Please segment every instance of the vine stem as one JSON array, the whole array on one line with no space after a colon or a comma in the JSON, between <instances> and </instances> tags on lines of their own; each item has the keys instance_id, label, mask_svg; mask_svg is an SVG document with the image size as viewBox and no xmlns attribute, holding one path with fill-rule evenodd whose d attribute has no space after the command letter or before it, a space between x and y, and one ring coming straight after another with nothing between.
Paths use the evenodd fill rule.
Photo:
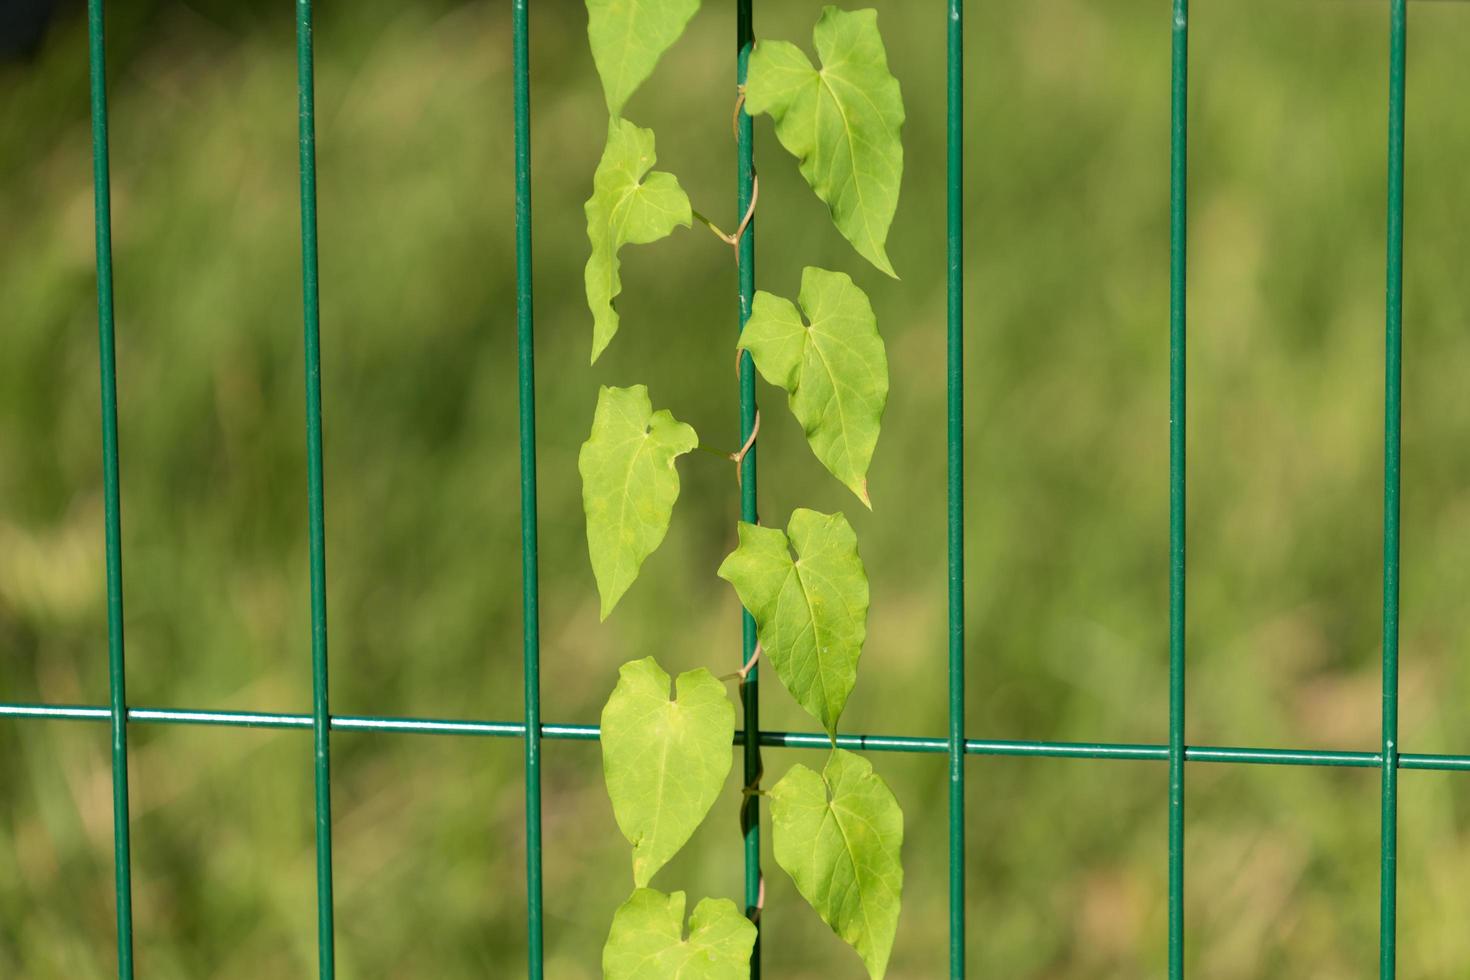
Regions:
<instances>
[{"instance_id":1,"label":"vine stem","mask_svg":"<svg viewBox=\"0 0 1470 980\"><path fill-rule=\"evenodd\" d=\"M745 102L746 94L746 87L743 83L737 86L737 96L732 113L732 135L738 143L739 133L738 129L740 112Z\"/></svg>"},{"instance_id":2,"label":"vine stem","mask_svg":"<svg viewBox=\"0 0 1470 980\"><path fill-rule=\"evenodd\" d=\"M738 249L738 245L754 216L759 197L759 183L758 174L752 172L752 183L751 200L745 213L730 243Z\"/></svg>"},{"instance_id":3,"label":"vine stem","mask_svg":"<svg viewBox=\"0 0 1470 980\"><path fill-rule=\"evenodd\" d=\"M737 464L742 463L745 457L753 447L760 430L760 423L761 417L758 408L755 413L751 432L745 443L738 452L730 454L728 458Z\"/></svg>"},{"instance_id":4,"label":"vine stem","mask_svg":"<svg viewBox=\"0 0 1470 980\"><path fill-rule=\"evenodd\" d=\"M749 205L735 233L730 235L726 233L710 219L696 209L691 208L691 213L694 219L705 225L715 236L737 250L737 264L738 262L738 248L740 241L754 216L759 196L759 186L758 175L752 175L752 197Z\"/></svg>"},{"instance_id":5,"label":"vine stem","mask_svg":"<svg viewBox=\"0 0 1470 980\"><path fill-rule=\"evenodd\" d=\"M718 457L723 460L728 460L733 458L735 454L719 449L701 444L695 447L701 451Z\"/></svg>"},{"instance_id":6,"label":"vine stem","mask_svg":"<svg viewBox=\"0 0 1470 980\"><path fill-rule=\"evenodd\" d=\"M738 673L742 682L746 679L749 673L754 667L760 658L763 650L763 648L758 642L754 652L747 662Z\"/></svg>"},{"instance_id":7,"label":"vine stem","mask_svg":"<svg viewBox=\"0 0 1470 980\"><path fill-rule=\"evenodd\" d=\"M691 208L691 213L694 219L705 225L715 236L729 245L734 246L738 243L738 238L722 231L713 221L696 209Z\"/></svg>"},{"instance_id":8,"label":"vine stem","mask_svg":"<svg viewBox=\"0 0 1470 980\"><path fill-rule=\"evenodd\" d=\"M738 671L723 675L720 679L726 681L737 681L744 683L748 676L750 671L754 668L761 656L763 647L757 642L754 652L744 665Z\"/></svg>"},{"instance_id":9,"label":"vine stem","mask_svg":"<svg viewBox=\"0 0 1470 980\"><path fill-rule=\"evenodd\" d=\"M695 446L699 450L717 456L725 460L735 463L737 467L737 485L741 480L738 468L753 447L760 429L760 413L757 409L751 432L744 445L736 452L726 452L701 444Z\"/></svg>"}]
</instances>

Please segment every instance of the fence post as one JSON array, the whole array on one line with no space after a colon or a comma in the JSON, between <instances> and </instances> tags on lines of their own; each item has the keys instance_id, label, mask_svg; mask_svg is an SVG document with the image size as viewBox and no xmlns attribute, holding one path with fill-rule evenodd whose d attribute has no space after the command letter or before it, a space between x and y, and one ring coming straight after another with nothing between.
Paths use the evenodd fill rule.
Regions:
<instances>
[{"instance_id":1,"label":"fence post","mask_svg":"<svg viewBox=\"0 0 1470 980\"><path fill-rule=\"evenodd\" d=\"M88 0L89 65L92 141L103 456L106 585L113 805L115 886L118 969L119 980L132 980L133 964L126 685L120 525L120 498L111 224L109 147L105 55L105 21L103 0Z\"/></svg>"},{"instance_id":2,"label":"fence post","mask_svg":"<svg viewBox=\"0 0 1470 980\"><path fill-rule=\"evenodd\" d=\"M1170 543L1169 592L1169 768L1168 975L1171 980L1182 980L1184 973L1184 828L1185 720L1186 458L1186 359L1188 0L1173 0L1171 124L1170 329L1169 463Z\"/></svg>"},{"instance_id":3,"label":"fence post","mask_svg":"<svg viewBox=\"0 0 1470 980\"><path fill-rule=\"evenodd\" d=\"M335 977L329 705L322 432L314 98L313 18L311 0L297 0L298 115L299 129L301 234L306 392L306 437L307 445L313 721L319 968L321 980L331 980Z\"/></svg>"},{"instance_id":4,"label":"fence post","mask_svg":"<svg viewBox=\"0 0 1470 980\"><path fill-rule=\"evenodd\" d=\"M514 109L518 395L521 485L520 489L523 616L524 747L528 969L530 980L541 980L543 973L541 767L541 728L539 694L539 586L535 422L534 335L532 272L531 162L530 158L528 0L513 0Z\"/></svg>"},{"instance_id":5,"label":"fence post","mask_svg":"<svg viewBox=\"0 0 1470 980\"><path fill-rule=\"evenodd\" d=\"M1398 724L1401 390L1405 76L1406 72L1406 0L1392 0L1390 12L1390 57L1388 151L1388 201L1385 338L1385 408L1382 687L1380 903L1380 980L1393 980L1396 973L1396 903Z\"/></svg>"},{"instance_id":6,"label":"fence post","mask_svg":"<svg viewBox=\"0 0 1470 980\"><path fill-rule=\"evenodd\" d=\"M948 0L947 61L947 446L948 596L949 628L948 670L949 720L949 877L950 975L953 980L962 980L966 973L965 748L965 679L964 568L963 314L963 0Z\"/></svg>"},{"instance_id":7,"label":"fence post","mask_svg":"<svg viewBox=\"0 0 1470 980\"><path fill-rule=\"evenodd\" d=\"M745 737L743 748L743 785L747 790L742 800L741 823L744 845L744 887L746 912L756 923L758 932L751 956L751 980L759 980L761 969L760 915L763 902L763 885L760 858L759 798L751 791L757 789L763 772L759 734L759 666L751 666L740 687ZM737 243L737 259L739 304L738 323L742 332L749 317L755 289L755 235L757 222L750 210L754 186L753 127L741 97L737 111L737 215L752 215ZM749 445L740 462L741 521L758 523L757 496L757 446L751 439L757 414L753 363L748 353L739 356L740 446ZM742 93L746 81L749 57L754 45L752 0L737 0L737 85ZM757 645L756 623L748 611L742 610L741 665L750 664Z\"/></svg>"}]
</instances>

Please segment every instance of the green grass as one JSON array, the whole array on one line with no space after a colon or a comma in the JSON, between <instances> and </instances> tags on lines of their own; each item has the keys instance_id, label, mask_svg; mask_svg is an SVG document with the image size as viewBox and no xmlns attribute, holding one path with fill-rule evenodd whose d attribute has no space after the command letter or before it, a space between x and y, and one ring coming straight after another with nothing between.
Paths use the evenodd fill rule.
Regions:
<instances>
[{"instance_id":1,"label":"green grass","mask_svg":"<svg viewBox=\"0 0 1470 980\"><path fill-rule=\"evenodd\" d=\"M1166 735L1168 11L1146 0L992 0L968 12L968 499L969 719L973 736L1163 741ZM1189 741L1371 750L1378 742L1387 14L1380 4L1339 0L1194 0L1191 81ZM325 6L317 46L329 594L334 711L514 719L521 713L509 38L507 4ZM117 27L112 124L129 696L136 705L310 710L293 31L289 6L244 16L162 2ZM608 623L599 626L574 466L600 383L639 383L716 446L735 449L734 268L726 248L701 230L625 254L623 330L595 369L586 367L591 321L581 297L585 199L606 123L576 2L533 5L533 80L544 711L547 721L592 722L623 661L653 653L668 669L739 664L737 604L714 570L733 545L737 487L727 464L691 456L670 536ZM100 448L83 24L63 22L36 61L0 73L0 699L106 702ZM779 524L795 505L848 512L874 582L869 646L844 729L938 736L944 712L943 98L941 5L877 2L908 108L906 181L889 248L902 282L874 273L837 234L762 120L758 285L790 296L806 263L849 270L872 295L894 374L867 515L818 465L784 412L768 412L761 438L761 512ZM1468 751L1470 482L1466 260L1470 8L1424 3L1411 10L1406 249L1402 746L1407 751ZM515 977L524 949L519 743L386 735L333 737L340 977ZM151 980L312 975L316 956L308 735L136 727L132 763L138 968ZM975 975L1046 980L1158 976L1164 959L1166 771L1161 764L973 759L969 769L971 965ZM1188 788L1188 958L1196 978L1334 978L1370 975L1377 950L1377 781L1374 772L1192 766ZM104 726L0 721L0 976L99 979L113 972L109 770ZM630 881L593 745L546 745L547 976L593 978L607 924ZM733 12L712 2L629 108L705 214L734 225ZM1411 772L1402 777L1401 977L1444 977L1470 963L1470 781ZM890 977L934 978L945 964L943 760L877 756L908 814L907 895ZM858 976L859 966L770 863L765 955L772 977ZM657 885L735 897L741 877L734 789ZM758 3L757 33L806 42L818 3ZM774 682L762 704L769 728L811 727ZM768 750L772 779L798 754Z\"/></svg>"}]
</instances>

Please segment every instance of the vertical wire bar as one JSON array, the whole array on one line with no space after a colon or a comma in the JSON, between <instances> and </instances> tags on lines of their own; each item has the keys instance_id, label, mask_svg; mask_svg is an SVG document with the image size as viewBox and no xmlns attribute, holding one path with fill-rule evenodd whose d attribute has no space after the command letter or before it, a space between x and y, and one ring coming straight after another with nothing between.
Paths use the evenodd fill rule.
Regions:
<instances>
[{"instance_id":1,"label":"vertical wire bar","mask_svg":"<svg viewBox=\"0 0 1470 980\"><path fill-rule=\"evenodd\" d=\"M322 431L314 97L313 20L311 0L297 0L297 52L302 262L306 395L313 711L319 970L321 980L331 980L335 976L331 798L330 777L327 620L322 445Z\"/></svg>"},{"instance_id":2,"label":"vertical wire bar","mask_svg":"<svg viewBox=\"0 0 1470 980\"><path fill-rule=\"evenodd\" d=\"M948 584L949 628L948 670L949 716L949 857L950 975L953 980L961 980L966 973L965 804L964 566L963 339L963 0L949 0L947 46L947 210L947 294Z\"/></svg>"},{"instance_id":3,"label":"vertical wire bar","mask_svg":"<svg viewBox=\"0 0 1470 980\"><path fill-rule=\"evenodd\" d=\"M1405 78L1406 74L1406 0L1391 0L1391 14L1388 149L1388 210L1385 332L1385 406L1382 707L1380 901L1380 980L1393 980L1396 972L1396 876L1397 842L1399 598L1402 308Z\"/></svg>"},{"instance_id":4,"label":"vertical wire bar","mask_svg":"<svg viewBox=\"0 0 1470 980\"><path fill-rule=\"evenodd\" d=\"M1170 439L1169 698L1168 975L1171 980L1182 980L1184 973L1184 789L1185 755L1185 647L1186 375L1187 144L1188 0L1174 0L1172 41L1170 263Z\"/></svg>"},{"instance_id":5,"label":"vertical wire bar","mask_svg":"<svg viewBox=\"0 0 1470 980\"><path fill-rule=\"evenodd\" d=\"M763 900L760 849L759 802L754 792L746 792L742 803L741 820L744 843L744 886L746 911L760 929L760 906ZM750 209L754 187L753 130L751 117L745 112L742 100L737 116L737 214L744 216ZM752 218L737 244L739 307L739 327L743 331L750 315L755 286L755 244L756 220ZM756 406L753 363L747 354L739 359L740 445L745 446L755 428ZM746 81L749 57L754 44L752 0L737 0L737 84L743 90ZM757 522L757 445L751 443L741 462L741 520L752 523ZM744 731L759 732L759 667L751 667L741 687ZM758 738L747 739L743 749L743 784L750 790L757 789L764 770ZM742 611L742 666L754 656L757 640L755 620L748 612ZM759 980L761 961L760 931L751 955L751 979Z\"/></svg>"},{"instance_id":6,"label":"vertical wire bar","mask_svg":"<svg viewBox=\"0 0 1470 980\"><path fill-rule=\"evenodd\" d=\"M101 396L105 519L105 541L115 881L118 975L121 980L133 978L131 872L122 570L120 531L120 496L111 228L109 148L105 53L105 23L103 0L88 0L90 90L93 162L100 378Z\"/></svg>"},{"instance_id":7,"label":"vertical wire bar","mask_svg":"<svg viewBox=\"0 0 1470 980\"><path fill-rule=\"evenodd\" d=\"M534 334L532 275L532 244L528 0L513 0L514 119L517 306L518 397L520 432L522 589L523 593L523 676L526 735L524 741L528 971L531 980L540 980L543 974L541 767L541 740L539 669L539 583L535 423Z\"/></svg>"}]
</instances>

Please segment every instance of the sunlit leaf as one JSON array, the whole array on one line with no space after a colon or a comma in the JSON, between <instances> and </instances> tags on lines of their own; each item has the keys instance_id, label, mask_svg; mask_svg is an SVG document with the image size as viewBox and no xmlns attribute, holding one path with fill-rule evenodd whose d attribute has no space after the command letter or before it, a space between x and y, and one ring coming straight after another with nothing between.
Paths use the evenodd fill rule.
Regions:
<instances>
[{"instance_id":1,"label":"sunlit leaf","mask_svg":"<svg viewBox=\"0 0 1470 980\"><path fill-rule=\"evenodd\" d=\"M665 410L653 413L646 386L638 385L627 388L601 387L590 437L582 446L579 459L590 558L601 596L601 616L604 620L636 578L644 560L661 544L681 487L674 460L698 446L697 433Z\"/></svg>"},{"instance_id":2,"label":"sunlit leaf","mask_svg":"<svg viewBox=\"0 0 1470 980\"><path fill-rule=\"evenodd\" d=\"M589 19L588 34L594 60L602 81L608 108L613 115L619 115L628 98L653 71L662 54L681 36L687 23L699 9L700 0L586 0Z\"/></svg>"},{"instance_id":3,"label":"sunlit leaf","mask_svg":"<svg viewBox=\"0 0 1470 980\"><path fill-rule=\"evenodd\" d=\"M839 937L857 950L874 980L884 976L894 940L900 911L903 874L901 855L904 816L892 792L863 757L834 748L822 775L798 763L771 789L772 845L776 862L791 876L798 890Z\"/></svg>"},{"instance_id":4,"label":"sunlit leaf","mask_svg":"<svg viewBox=\"0 0 1470 980\"><path fill-rule=\"evenodd\" d=\"M905 116L899 83L890 73L874 9L849 12L826 6L814 30L813 39L823 67L816 69L798 46L782 41L760 40L750 57L744 104L750 114L767 113L774 119L778 140L798 160L800 171L820 199L827 204L839 230L865 258L889 275L896 275L885 251L886 237L897 207L903 167L903 151L900 132Z\"/></svg>"},{"instance_id":5,"label":"sunlit leaf","mask_svg":"<svg viewBox=\"0 0 1470 980\"><path fill-rule=\"evenodd\" d=\"M724 560L717 574L733 584L744 606L754 618L765 655L792 696L833 735L856 678L857 666L866 633L869 586L857 548L856 535L842 514L827 515L799 508L790 516L789 536L778 529L743 523L739 524L739 547Z\"/></svg>"},{"instance_id":6,"label":"sunlit leaf","mask_svg":"<svg viewBox=\"0 0 1470 980\"><path fill-rule=\"evenodd\" d=\"M680 674L671 697L670 676L650 657L622 665L618 682L601 715L601 735L604 775L618 825L633 847L632 865L635 884L641 888L687 842L715 802L732 767L735 709L722 683L704 668Z\"/></svg>"},{"instance_id":7,"label":"sunlit leaf","mask_svg":"<svg viewBox=\"0 0 1470 980\"><path fill-rule=\"evenodd\" d=\"M804 270L799 300L808 322L790 301L762 291L755 294L751 316L740 336L739 346L750 351L764 379L788 390L790 406L820 462L870 507L866 475L877 441L888 392L887 354L868 298L846 274L809 267Z\"/></svg>"},{"instance_id":8,"label":"sunlit leaf","mask_svg":"<svg viewBox=\"0 0 1470 980\"><path fill-rule=\"evenodd\" d=\"M685 893L679 891L667 896L653 889L640 888L617 910L603 954L604 980L748 980L749 961L758 931L729 899L702 899L690 917L688 939L684 938Z\"/></svg>"},{"instance_id":9,"label":"sunlit leaf","mask_svg":"<svg viewBox=\"0 0 1470 980\"><path fill-rule=\"evenodd\" d=\"M624 244L646 244L666 237L677 227L691 227L692 215L689 199L673 175L660 172L649 173L655 162L655 134L620 118L609 120L607 144L594 175L594 192L585 205L587 231L592 250L584 275L588 304L595 322L591 360L595 362L617 331L620 319L613 302L622 290L619 251Z\"/></svg>"}]
</instances>

